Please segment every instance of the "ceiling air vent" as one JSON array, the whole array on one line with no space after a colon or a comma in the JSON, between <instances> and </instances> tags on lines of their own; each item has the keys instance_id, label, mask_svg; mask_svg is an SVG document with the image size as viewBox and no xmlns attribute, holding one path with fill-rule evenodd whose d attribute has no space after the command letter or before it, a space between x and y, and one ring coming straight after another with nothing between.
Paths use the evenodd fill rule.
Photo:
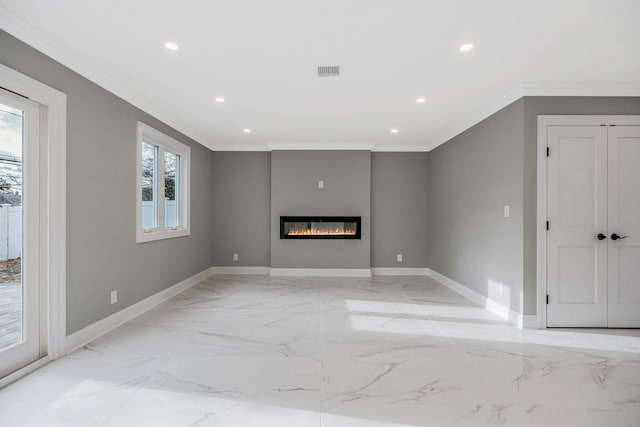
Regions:
<instances>
[{"instance_id":1,"label":"ceiling air vent","mask_svg":"<svg viewBox=\"0 0 640 427\"><path fill-rule=\"evenodd\" d=\"M340 66L318 66L317 68L317 72L319 77L338 77L340 74Z\"/></svg>"}]
</instances>

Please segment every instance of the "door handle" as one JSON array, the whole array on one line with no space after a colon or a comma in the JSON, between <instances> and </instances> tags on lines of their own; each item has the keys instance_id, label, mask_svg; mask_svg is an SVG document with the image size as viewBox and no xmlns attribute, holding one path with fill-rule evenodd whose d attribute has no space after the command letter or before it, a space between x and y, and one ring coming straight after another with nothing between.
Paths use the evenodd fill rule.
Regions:
<instances>
[{"instance_id":1,"label":"door handle","mask_svg":"<svg viewBox=\"0 0 640 427\"><path fill-rule=\"evenodd\" d=\"M605 234L601 233L597 234L599 235L593 236L599 240L603 240L606 239L607 236Z\"/></svg>"},{"instance_id":2,"label":"door handle","mask_svg":"<svg viewBox=\"0 0 640 427\"><path fill-rule=\"evenodd\" d=\"M611 239L615 241L621 239L619 240L624 239L629 237L631 236L624 235L626 236L621 236L615 233L614 232L611 236Z\"/></svg>"}]
</instances>

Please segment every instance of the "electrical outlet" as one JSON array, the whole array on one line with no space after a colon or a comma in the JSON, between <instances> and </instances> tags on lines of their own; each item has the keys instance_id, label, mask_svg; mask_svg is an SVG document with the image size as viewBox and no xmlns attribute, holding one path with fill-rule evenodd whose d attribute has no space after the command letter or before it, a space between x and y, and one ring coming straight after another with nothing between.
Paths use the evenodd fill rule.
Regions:
<instances>
[{"instance_id":1,"label":"electrical outlet","mask_svg":"<svg viewBox=\"0 0 640 427\"><path fill-rule=\"evenodd\" d=\"M401 254L397 254L397 262L403 262L403 255Z\"/></svg>"},{"instance_id":2,"label":"electrical outlet","mask_svg":"<svg viewBox=\"0 0 640 427\"><path fill-rule=\"evenodd\" d=\"M118 299L117 290L112 290L110 294L110 303L112 304L116 304Z\"/></svg>"},{"instance_id":3,"label":"electrical outlet","mask_svg":"<svg viewBox=\"0 0 640 427\"><path fill-rule=\"evenodd\" d=\"M324 187L324 182L323 180L319 180L318 183L318 188L323 189Z\"/></svg>"},{"instance_id":4,"label":"electrical outlet","mask_svg":"<svg viewBox=\"0 0 640 427\"><path fill-rule=\"evenodd\" d=\"M239 260L239 256L238 253L233 253L233 261L237 261Z\"/></svg>"}]
</instances>

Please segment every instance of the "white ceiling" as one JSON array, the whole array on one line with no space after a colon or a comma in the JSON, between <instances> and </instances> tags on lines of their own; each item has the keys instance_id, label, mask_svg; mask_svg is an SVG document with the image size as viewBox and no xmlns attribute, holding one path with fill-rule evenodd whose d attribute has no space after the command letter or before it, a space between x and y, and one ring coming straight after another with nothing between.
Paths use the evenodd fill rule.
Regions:
<instances>
[{"instance_id":1,"label":"white ceiling","mask_svg":"<svg viewBox=\"0 0 640 427\"><path fill-rule=\"evenodd\" d=\"M483 0L432 1L422 0L234 0L222 1L200 0L179 1L155 0L0 0L0 27L214 150L239 150L293 148L371 148L375 150L429 150L525 94L558 95L640 95L640 0ZM338 78L317 78L317 65L341 65L343 74ZM180 50L172 53L163 47L166 41L178 42ZM474 43L474 49L464 54L458 50L461 43ZM227 101L219 105L213 99L222 95ZM424 104L414 102L420 96L427 98ZM241 131L251 127L250 135Z\"/></svg>"}]
</instances>

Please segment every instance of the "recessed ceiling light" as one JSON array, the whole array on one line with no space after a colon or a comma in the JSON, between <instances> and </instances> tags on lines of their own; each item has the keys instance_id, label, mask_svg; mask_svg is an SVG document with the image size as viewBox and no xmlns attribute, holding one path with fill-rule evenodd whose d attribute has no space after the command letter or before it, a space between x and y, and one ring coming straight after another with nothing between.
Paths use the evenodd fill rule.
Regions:
<instances>
[{"instance_id":1,"label":"recessed ceiling light","mask_svg":"<svg viewBox=\"0 0 640 427\"><path fill-rule=\"evenodd\" d=\"M221 97L216 97L215 100L217 103L223 103L225 102L225 98Z\"/></svg>"},{"instance_id":2,"label":"recessed ceiling light","mask_svg":"<svg viewBox=\"0 0 640 427\"><path fill-rule=\"evenodd\" d=\"M427 100L423 97L420 97L416 99L416 103L417 103L421 104L425 102Z\"/></svg>"},{"instance_id":3,"label":"recessed ceiling light","mask_svg":"<svg viewBox=\"0 0 640 427\"><path fill-rule=\"evenodd\" d=\"M253 131L249 128L244 128L243 131L245 133L250 133Z\"/></svg>"},{"instance_id":4,"label":"recessed ceiling light","mask_svg":"<svg viewBox=\"0 0 640 427\"><path fill-rule=\"evenodd\" d=\"M461 52L465 52L469 51L473 49L473 44L468 43L466 44L461 45L459 49Z\"/></svg>"},{"instance_id":5,"label":"recessed ceiling light","mask_svg":"<svg viewBox=\"0 0 640 427\"><path fill-rule=\"evenodd\" d=\"M176 43L172 42L166 42L164 45L166 49L174 51L176 51L180 48L179 47Z\"/></svg>"},{"instance_id":6,"label":"recessed ceiling light","mask_svg":"<svg viewBox=\"0 0 640 427\"><path fill-rule=\"evenodd\" d=\"M395 128L393 129L392 130L391 128L390 133L395 134L397 134L399 130Z\"/></svg>"}]
</instances>

